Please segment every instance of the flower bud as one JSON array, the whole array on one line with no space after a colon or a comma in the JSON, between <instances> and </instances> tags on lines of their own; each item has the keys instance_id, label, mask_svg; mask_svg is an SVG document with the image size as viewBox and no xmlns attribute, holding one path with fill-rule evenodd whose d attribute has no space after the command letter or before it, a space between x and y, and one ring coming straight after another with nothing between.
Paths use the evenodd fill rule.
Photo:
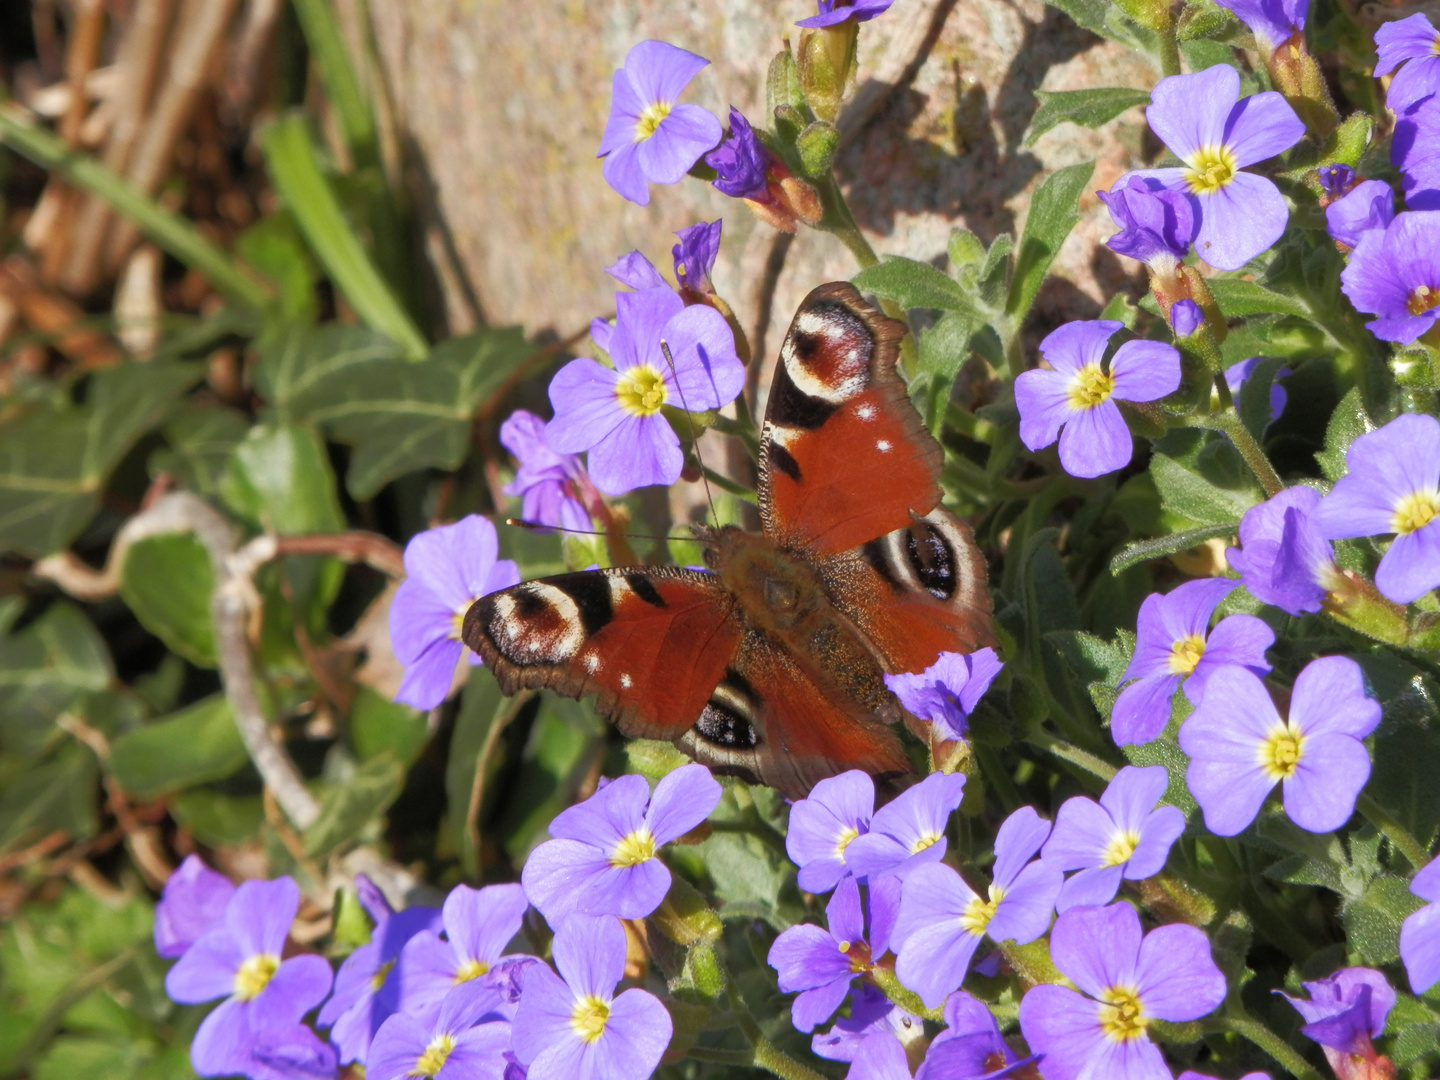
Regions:
<instances>
[{"instance_id":1,"label":"flower bud","mask_svg":"<svg viewBox=\"0 0 1440 1080\"><path fill-rule=\"evenodd\" d=\"M806 101L818 118L832 122L836 120L845 97L854 79L858 23L848 20L836 25L802 31L797 60L799 81Z\"/></svg>"},{"instance_id":2,"label":"flower bud","mask_svg":"<svg viewBox=\"0 0 1440 1080\"><path fill-rule=\"evenodd\" d=\"M1268 61L1268 67L1273 83L1304 122L1313 136L1323 139L1331 134L1341 123L1319 65L1306 49L1303 30L1296 30L1290 38L1275 48Z\"/></svg>"},{"instance_id":3,"label":"flower bud","mask_svg":"<svg viewBox=\"0 0 1440 1080\"><path fill-rule=\"evenodd\" d=\"M1199 306L1192 300L1187 298L1176 302L1169 312L1172 329L1176 337L1183 338L1191 336L1204 324L1204 315Z\"/></svg>"}]
</instances>

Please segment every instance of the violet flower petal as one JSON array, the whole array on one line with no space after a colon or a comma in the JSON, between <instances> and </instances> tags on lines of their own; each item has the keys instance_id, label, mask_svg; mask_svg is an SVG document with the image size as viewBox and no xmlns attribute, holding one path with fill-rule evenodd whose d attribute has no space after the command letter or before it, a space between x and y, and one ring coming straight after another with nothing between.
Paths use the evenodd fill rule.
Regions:
<instances>
[{"instance_id":1,"label":"violet flower petal","mask_svg":"<svg viewBox=\"0 0 1440 1080\"><path fill-rule=\"evenodd\" d=\"M1171 714L1173 696L1181 681L1180 675L1154 675L1141 678L1123 689L1112 708L1111 719L1111 734L1116 744L1121 746L1147 743L1159 737L1164 731Z\"/></svg>"},{"instance_id":2,"label":"violet flower petal","mask_svg":"<svg viewBox=\"0 0 1440 1080\"><path fill-rule=\"evenodd\" d=\"M1062 465L1070 475L1080 478L1093 478L1122 468L1129 463L1133 454L1133 443L1128 427L1113 401L1107 400L1096 406L1072 413L1060 435L1059 454Z\"/></svg>"},{"instance_id":3,"label":"violet flower petal","mask_svg":"<svg viewBox=\"0 0 1440 1080\"><path fill-rule=\"evenodd\" d=\"M650 798L645 818L657 847L670 842L691 831L707 819L720 800L723 790L705 766L691 763L673 771L660 780Z\"/></svg>"},{"instance_id":4,"label":"violet flower petal","mask_svg":"<svg viewBox=\"0 0 1440 1080\"><path fill-rule=\"evenodd\" d=\"M1208 264L1220 270L1237 270L1278 241L1287 226L1289 213L1283 197L1272 181L1252 173L1237 172L1229 183L1211 194L1198 196L1202 217L1195 241L1196 253Z\"/></svg>"},{"instance_id":5,"label":"violet flower petal","mask_svg":"<svg viewBox=\"0 0 1440 1080\"><path fill-rule=\"evenodd\" d=\"M222 921L227 904L236 887L228 878L206 866L199 856L193 854L186 857L166 881L160 902L156 905L153 935L157 954L169 958L179 957L199 938Z\"/></svg>"},{"instance_id":6,"label":"violet flower petal","mask_svg":"<svg viewBox=\"0 0 1440 1080\"><path fill-rule=\"evenodd\" d=\"M1141 340L1132 340L1121 344L1111 361L1111 373L1114 379L1113 399L1134 402L1150 402L1167 396L1179 388L1181 379L1180 353L1171 345L1164 342Z\"/></svg>"},{"instance_id":7,"label":"violet flower petal","mask_svg":"<svg viewBox=\"0 0 1440 1080\"><path fill-rule=\"evenodd\" d=\"M1184 924L1174 923L1158 927L1146 935L1141 943L1136 967L1137 991L1147 1013L1169 1022L1184 1022L1204 1016L1219 1006L1226 996L1226 980L1213 960L1209 940L1200 929Z\"/></svg>"}]
</instances>

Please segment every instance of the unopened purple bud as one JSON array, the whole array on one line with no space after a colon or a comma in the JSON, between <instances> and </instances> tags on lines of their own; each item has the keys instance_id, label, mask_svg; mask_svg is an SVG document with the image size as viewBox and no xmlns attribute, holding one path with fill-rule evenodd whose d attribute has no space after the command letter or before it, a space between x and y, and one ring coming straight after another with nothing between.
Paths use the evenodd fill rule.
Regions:
<instances>
[{"instance_id":1,"label":"unopened purple bud","mask_svg":"<svg viewBox=\"0 0 1440 1080\"><path fill-rule=\"evenodd\" d=\"M720 175L711 184L722 193L733 198L756 198L766 190L769 154L744 116L731 106L730 115L730 134L718 148L706 155L706 163Z\"/></svg>"},{"instance_id":2,"label":"unopened purple bud","mask_svg":"<svg viewBox=\"0 0 1440 1080\"><path fill-rule=\"evenodd\" d=\"M1346 193L1355 181L1356 175L1353 169L1348 165L1337 163L1320 167L1318 171L1320 183L1323 189L1327 194L1337 197Z\"/></svg>"},{"instance_id":3,"label":"unopened purple bud","mask_svg":"<svg viewBox=\"0 0 1440 1080\"><path fill-rule=\"evenodd\" d=\"M1195 333L1204 323L1204 315L1201 309L1192 299L1182 299L1173 305L1170 312L1171 323L1175 335L1179 338L1185 338Z\"/></svg>"},{"instance_id":4,"label":"unopened purple bud","mask_svg":"<svg viewBox=\"0 0 1440 1080\"><path fill-rule=\"evenodd\" d=\"M714 292L710 276L718 255L722 223L720 219L710 223L702 222L680 230L676 234L680 241L672 249L675 276L678 284L697 293L706 294Z\"/></svg>"}]
</instances>

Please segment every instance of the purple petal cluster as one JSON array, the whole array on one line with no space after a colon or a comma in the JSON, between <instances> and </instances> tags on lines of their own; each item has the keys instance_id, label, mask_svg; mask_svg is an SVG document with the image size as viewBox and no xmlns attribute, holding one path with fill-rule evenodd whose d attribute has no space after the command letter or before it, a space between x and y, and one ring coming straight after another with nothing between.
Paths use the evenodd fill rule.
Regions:
<instances>
[{"instance_id":1,"label":"purple petal cluster","mask_svg":"<svg viewBox=\"0 0 1440 1080\"><path fill-rule=\"evenodd\" d=\"M1020 1059L1002 1037L994 1017L983 1003L962 991L951 996L946 1003L944 1013L946 1027L931 1042L913 1080L991 1080L1018 1075L1040 1060L1041 1054ZM905 1044L892 1033L876 1033L860 1043L846 1080L911 1080Z\"/></svg>"},{"instance_id":2,"label":"purple petal cluster","mask_svg":"<svg viewBox=\"0 0 1440 1080\"><path fill-rule=\"evenodd\" d=\"M1228 64L1218 64L1197 73L1163 78L1155 87L1146 115L1150 128L1185 166L1138 171L1128 175L1157 183L1161 187L1185 194L1195 215L1194 243L1199 257L1219 270L1237 270L1278 241L1288 221L1288 212L1282 195L1270 180L1240 170L1288 150L1305 135L1305 125L1278 92L1268 91L1240 99L1239 73Z\"/></svg>"},{"instance_id":3,"label":"purple petal cluster","mask_svg":"<svg viewBox=\"0 0 1440 1080\"><path fill-rule=\"evenodd\" d=\"M528 968L512 1031L513 1051L530 1080L616 1080L647 1077L656 1068L670 1040L674 1025L663 1004L650 993L634 987L616 995L614 991L625 972L626 935L617 919L574 914L557 928L552 948L557 974L544 964Z\"/></svg>"},{"instance_id":4,"label":"purple petal cluster","mask_svg":"<svg viewBox=\"0 0 1440 1080\"><path fill-rule=\"evenodd\" d=\"M626 199L643 206L649 203L649 183L672 184L679 182L700 157L719 142L722 132L718 119L699 106L676 102L692 78L710 62L702 57L660 41L644 41L631 48L623 65L613 75L611 110L597 156L604 158L603 173L610 186Z\"/></svg>"},{"instance_id":5,"label":"purple petal cluster","mask_svg":"<svg viewBox=\"0 0 1440 1080\"><path fill-rule=\"evenodd\" d=\"M1378 1056L1371 1041L1383 1033L1387 1018L1397 999L1395 992L1381 972L1369 968L1356 967L1343 969L1328 978L1301 984L1310 995L1308 1000L1282 994L1306 1021L1300 1032L1319 1044L1336 1075L1343 1080L1364 1076L1393 1075L1393 1067L1382 1074L1355 1066L1359 1063L1374 1063Z\"/></svg>"},{"instance_id":6,"label":"purple petal cluster","mask_svg":"<svg viewBox=\"0 0 1440 1080\"><path fill-rule=\"evenodd\" d=\"M1130 682L1115 701L1111 718L1112 735L1118 745L1147 743L1161 735L1170 717L1173 694L1182 687L1191 703L1198 705L1214 672L1235 664L1262 676L1271 670L1264 653L1274 642L1274 634L1262 620L1250 615L1230 615L1206 633L1215 607L1240 584L1230 579L1213 578L1186 582L1167 594L1152 594L1142 603L1138 618L1136 647L1120 683Z\"/></svg>"},{"instance_id":7,"label":"purple petal cluster","mask_svg":"<svg viewBox=\"0 0 1440 1080\"><path fill-rule=\"evenodd\" d=\"M704 822L719 801L722 789L703 765L688 764L664 776L652 794L643 776L625 775L604 786L590 798L560 813L548 828L552 839L533 850L521 874L526 897L555 927L573 912L633 919L646 917L659 906L671 884L670 872L657 856L660 848Z\"/></svg>"},{"instance_id":8,"label":"purple petal cluster","mask_svg":"<svg viewBox=\"0 0 1440 1080\"><path fill-rule=\"evenodd\" d=\"M1302 485L1285 489L1267 501L1249 509L1242 518L1239 528L1240 548L1229 548L1226 553L1227 564L1241 573L1243 585L1257 599L1296 616L1320 611L1327 592L1336 584L1338 572L1331 547L1315 519L1315 511L1322 499L1318 491Z\"/></svg>"},{"instance_id":9,"label":"purple petal cluster","mask_svg":"<svg viewBox=\"0 0 1440 1080\"><path fill-rule=\"evenodd\" d=\"M404 551L406 577L395 593L389 612L389 632L395 656L406 668L396 700L426 711L440 704L449 694L457 662L463 653L473 666L482 661L461 643L460 632L465 612L481 596L520 583L519 569L512 560L498 560L498 539L493 524L486 518L472 514L454 524L430 529L411 538Z\"/></svg>"},{"instance_id":10,"label":"purple petal cluster","mask_svg":"<svg viewBox=\"0 0 1440 1080\"><path fill-rule=\"evenodd\" d=\"M1157 805L1168 787L1168 774L1163 766L1138 767L1126 766L1119 771L1096 802L1083 796L1072 797L1061 806L1053 829L1042 850L1042 858L1062 871L1079 871L1066 880L1055 904L1060 913L1077 906L1108 904L1116 895L1122 880L1143 880L1162 870L1172 845L1185 829L1184 815L1177 807Z\"/></svg>"},{"instance_id":11,"label":"purple petal cluster","mask_svg":"<svg viewBox=\"0 0 1440 1080\"><path fill-rule=\"evenodd\" d=\"M1410 892L1428 902L1425 906L1408 916L1402 924L1399 942L1400 955L1406 969L1412 992L1418 995L1425 993L1440 981L1440 858L1436 858L1416 873L1410 884Z\"/></svg>"},{"instance_id":12,"label":"purple petal cluster","mask_svg":"<svg viewBox=\"0 0 1440 1080\"><path fill-rule=\"evenodd\" d=\"M1325 209L1327 229L1332 238L1351 249L1355 248L1366 235L1372 232L1383 233L1395 217L1393 192L1388 184L1377 180L1366 180L1357 185L1346 194L1329 204Z\"/></svg>"},{"instance_id":13,"label":"purple petal cluster","mask_svg":"<svg viewBox=\"0 0 1440 1080\"><path fill-rule=\"evenodd\" d=\"M906 709L918 719L931 723L938 738L948 740L962 740L968 736L968 717L1004 666L992 647L986 647L969 654L942 653L934 664L921 673L885 674L884 681Z\"/></svg>"},{"instance_id":14,"label":"purple petal cluster","mask_svg":"<svg viewBox=\"0 0 1440 1080\"><path fill-rule=\"evenodd\" d=\"M1114 222L1122 230L1106 241L1107 246L1118 254L1144 262L1153 269L1170 274L1187 254L1195 235L1195 214L1189 199L1181 192L1168 189L1159 182L1133 173L1121 178L1108 192L1097 192L1097 196L1105 203Z\"/></svg>"},{"instance_id":15,"label":"purple petal cluster","mask_svg":"<svg viewBox=\"0 0 1440 1080\"><path fill-rule=\"evenodd\" d=\"M1398 214L1383 231L1373 229L1361 235L1341 276L1342 290L1358 310L1378 316L1366 325L1378 339L1408 344L1429 330L1440 316L1440 210L1411 210Z\"/></svg>"},{"instance_id":16,"label":"purple petal cluster","mask_svg":"<svg viewBox=\"0 0 1440 1080\"><path fill-rule=\"evenodd\" d=\"M1149 402L1165 397L1179 388L1181 377L1179 354L1170 344L1136 339L1121 345L1107 364L1103 361L1111 338L1123 325L1116 320L1074 321L1058 328L1042 341L1040 349L1051 370L1035 369L1023 372L1015 378L1015 400L1020 412L1020 440L1033 452L1058 441L1061 464L1071 476L1090 478L1120 469L1130 462L1133 450L1130 432L1115 401Z\"/></svg>"},{"instance_id":17,"label":"purple petal cluster","mask_svg":"<svg viewBox=\"0 0 1440 1080\"><path fill-rule=\"evenodd\" d=\"M1232 12L1254 33L1261 50L1267 58L1278 46L1304 30L1309 0L1216 0Z\"/></svg>"},{"instance_id":18,"label":"purple petal cluster","mask_svg":"<svg viewBox=\"0 0 1440 1080\"><path fill-rule=\"evenodd\" d=\"M710 276L717 259L721 238L722 220L718 219L710 223L701 222L675 232L680 241L672 247L673 268L677 284L684 290L688 290L698 296L714 295L714 290Z\"/></svg>"},{"instance_id":19,"label":"purple petal cluster","mask_svg":"<svg viewBox=\"0 0 1440 1080\"><path fill-rule=\"evenodd\" d=\"M932 773L875 813L865 834L854 839L846 848L845 857L848 868L857 877L873 880L883 875L906 876L919 866L939 861L947 851L946 827L950 816L959 805L963 796L965 778L963 774Z\"/></svg>"},{"instance_id":20,"label":"purple petal cluster","mask_svg":"<svg viewBox=\"0 0 1440 1080\"><path fill-rule=\"evenodd\" d=\"M1402 172L1402 188L1408 210L1440 210L1440 95L1432 95L1411 108L1407 113L1397 119L1391 145L1391 161Z\"/></svg>"},{"instance_id":21,"label":"purple petal cluster","mask_svg":"<svg viewBox=\"0 0 1440 1080\"><path fill-rule=\"evenodd\" d=\"M838 1061L853 1061L861 1045L872 1035L885 1034L907 1043L924 1030L924 1021L896 1005L875 987L862 983L853 989L850 999L849 1015L837 1019L829 1031L812 1035L811 1049L818 1057Z\"/></svg>"},{"instance_id":22,"label":"purple petal cluster","mask_svg":"<svg viewBox=\"0 0 1440 1080\"><path fill-rule=\"evenodd\" d=\"M1190 759L1186 783L1202 809L1207 829L1219 836L1233 836L1248 827L1277 783L1282 785L1284 811L1294 823L1307 831L1321 833L1338 829L1352 816L1356 799L1370 776L1370 757L1362 741L1380 723L1380 705L1366 695L1363 673L1353 659L1331 655L1310 662L1295 679L1288 715L1283 719L1260 678L1245 668L1225 665L1211 676L1202 701L1181 727L1178 742Z\"/></svg>"},{"instance_id":23,"label":"purple petal cluster","mask_svg":"<svg viewBox=\"0 0 1440 1080\"><path fill-rule=\"evenodd\" d=\"M1376 571L1375 582L1380 592L1395 603L1408 604L1440 585L1440 421L1424 414L1403 414L1376 431L1359 436L1346 453L1347 473L1313 511L1315 525L1326 540L1395 534Z\"/></svg>"},{"instance_id":24,"label":"purple petal cluster","mask_svg":"<svg viewBox=\"0 0 1440 1080\"><path fill-rule=\"evenodd\" d=\"M822 28L837 25L846 21L862 22L870 20L882 14L890 8L894 0L818 0L818 11L817 15L798 21L795 25L805 28Z\"/></svg>"},{"instance_id":25,"label":"purple petal cluster","mask_svg":"<svg viewBox=\"0 0 1440 1080\"><path fill-rule=\"evenodd\" d=\"M723 194L733 198L753 199L763 196L768 187L768 172L774 160L746 118L732 106L729 114L730 134L719 147L706 156L706 163L718 174L712 185Z\"/></svg>"},{"instance_id":26,"label":"purple petal cluster","mask_svg":"<svg viewBox=\"0 0 1440 1080\"><path fill-rule=\"evenodd\" d=\"M514 1009L501 1011L501 996L495 987L467 981L448 990L432 1020L407 1013L390 1016L375 1035L366 1063L366 1080L410 1080L419 1076L439 1080L505 1080L515 1059L512 1050L512 1027L506 1015Z\"/></svg>"},{"instance_id":27,"label":"purple petal cluster","mask_svg":"<svg viewBox=\"0 0 1440 1080\"><path fill-rule=\"evenodd\" d=\"M1355 182L1356 176L1354 169L1348 165L1341 163L1332 163L1320 167L1316 172L1322 189L1328 197L1337 198L1347 193Z\"/></svg>"},{"instance_id":28,"label":"purple petal cluster","mask_svg":"<svg viewBox=\"0 0 1440 1080\"><path fill-rule=\"evenodd\" d=\"M959 987L983 937L1027 943L1046 933L1063 880L1062 870L1043 860L1031 860L1048 838L1051 826L1027 805L1011 814L997 832L992 882L983 898L946 864L932 863L913 869L904 881L899 913L891 940L899 943L895 973L903 985L918 994L928 1008L934 1008Z\"/></svg>"},{"instance_id":29,"label":"purple petal cluster","mask_svg":"<svg viewBox=\"0 0 1440 1080\"><path fill-rule=\"evenodd\" d=\"M589 472L598 490L616 496L648 484L671 484L679 478L684 462L679 440L661 410L666 406L694 411L718 408L732 401L744 386L745 371L736 353L734 335L721 313L705 305L687 306L672 289L667 287L617 294L617 322L607 342L614 369L587 358L572 360L553 378L548 391L555 414L545 432L550 447L561 454L588 451Z\"/></svg>"},{"instance_id":30,"label":"purple petal cluster","mask_svg":"<svg viewBox=\"0 0 1440 1080\"><path fill-rule=\"evenodd\" d=\"M1052 985L1033 986L1022 999L1019 1015L1021 1030L1032 1051L1045 1055L1043 1067L1046 1080L1077 1080L1081 1077L1105 1077L1109 1080L1144 1080L1171 1075L1147 1030L1153 1021L1186 1022L1211 1013L1226 998L1226 980L1212 959L1209 941L1198 928L1182 924L1165 925L1143 935L1136 910L1121 902L1106 907L1074 907L1057 918L1050 939L1052 960L1079 990Z\"/></svg>"},{"instance_id":31,"label":"purple petal cluster","mask_svg":"<svg viewBox=\"0 0 1440 1080\"><path fill-rule=\"evenodd\" d=\"M1440 91L1440 35L1425 14L1414 14L1404 19L1386 23L1377 30L1374 38L1378 55L1374 73L1376 77L1393 74L1387 94L1387 106L1397 114L1405 113L1416 103Z\"/></svg>"},{"instance_id":32,"label":"purple petal cluster","mask_svg":"<svg viewBox=\"0 0 1440 1080\"><path fill-rule=\"evenodd\" d=\"M786 843L787 854L799 869L797 881L800 888L810 893L822 893L830 890L851 873L846 856L851 843L868 832L874 811L875 792L872 777L860 770L851 770L837 776L824 779L815 785L809 796L794 803L791 807Z\"/></svg>"},{"instance_id":33,"label":"purple petal cluster","mask_svg":"<svg viewBox=\"0 0 1440 1080\"><path fill-rule=\"evenodd\" d=\"M556 453L545 440L546 422L535 414L524 410L515 410L500 427L499 438L502 445L516 458L517 468L513 481L503 488L504 494L522 498L522 517L531 523L582 532L592 528L589 515L575 494L576 486L584 476L584 468L576 455Z\"/></svg>"}]
</instances>

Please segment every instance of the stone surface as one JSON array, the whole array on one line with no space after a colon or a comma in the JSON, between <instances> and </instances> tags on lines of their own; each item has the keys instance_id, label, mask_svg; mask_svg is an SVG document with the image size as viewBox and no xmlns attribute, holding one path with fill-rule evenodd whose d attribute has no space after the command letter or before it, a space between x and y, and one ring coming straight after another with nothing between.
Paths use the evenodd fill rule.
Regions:
<instances>
[{"instance_id":1,"label":"stone surface","mask_svg":"<svg viewBox=\"0 0 1440 1080\"><path fill-rule=\"evenodd\" d=\"M430 228L429 249L445 289L450 328L461 332L477 317L567 334L613 309L612 284L601 268L636 247L668 272L673 230L723 215L726 233L715 281L748 328L758 318L757 292L777 236L740 206L696 180L653 189L646 208L626 203L605 184L594 155L609 107L610 76L633 44L648 37L666 40L712 59L684 97L723 116L731 103L759 121L766 65L795 20L813 12L810 0L769 3L758 0L544 0L521 4L487 0L411 0L370 6L382 67L414 169L417 199ZM862 27L857 100L841 120L848 142L838 168L858 218L878 251L941 262L950 228L964 224L986 240L1023 224L1031 190L1051 169L1098 158L1095 182L1105 186L1140 161L1145 126L1138 108L1094 132L1062 124L1027 149L1021 144L1036 106L1033 90L1152 84L1157 76L1145 61L1095 37L1036 0L897 0L889 14ZM1063 281L1050 281L1038 300L1037 323L1093 314L1132 272L1097 243L1113 231L1103 207L1087 192L1081 223L1056 262ZM787 251L765 334L768 353L809 287L855 273L855 262L832 236L803 230Z\"/></svg>"}]
</instances>

